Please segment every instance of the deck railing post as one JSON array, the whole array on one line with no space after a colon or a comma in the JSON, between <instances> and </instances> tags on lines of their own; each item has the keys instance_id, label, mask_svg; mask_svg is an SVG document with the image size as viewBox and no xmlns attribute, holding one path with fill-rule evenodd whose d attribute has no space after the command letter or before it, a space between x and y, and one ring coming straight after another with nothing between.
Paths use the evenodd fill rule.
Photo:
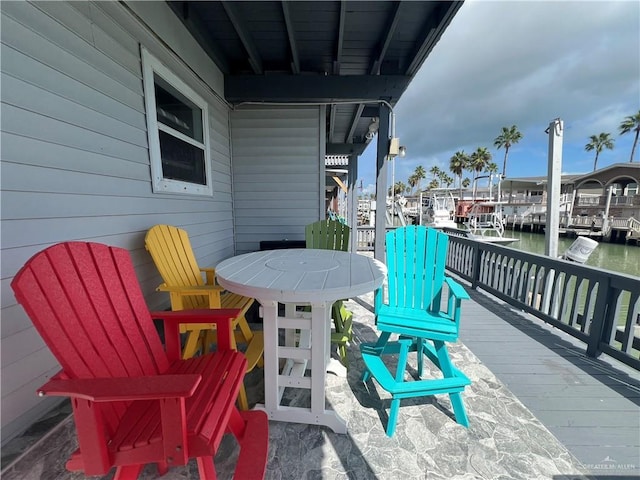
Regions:
<instances>
[{"instance_id":1,"label":"deck railing post","mask_svg":"<svg viewBox=\"0 0 640 480\"><path fill-rule=\"evenodd\" d=\"M480 277L481 263L481 259L480 242L475 241L472 247L472 260L473 264L472 271L471 288L475 290L478 285Z\"/></svg>"},{"instance_id":2,"label":"deck railing post","mask_svg":"<svg viewBox=\"0 0 640 480\"><path fill-rule=\"evenodd\" d=\"M611 288L610 279L604 275L600 277L598 285L598 291L594 308L592 321L589 329L589 333L586 354L591 357L597 358L603 352L600 348L600 343L609 337L604 336L608 329L613 327L613 313L616 309L608 303L613 299Z\"/></svg>"}]
</instances>

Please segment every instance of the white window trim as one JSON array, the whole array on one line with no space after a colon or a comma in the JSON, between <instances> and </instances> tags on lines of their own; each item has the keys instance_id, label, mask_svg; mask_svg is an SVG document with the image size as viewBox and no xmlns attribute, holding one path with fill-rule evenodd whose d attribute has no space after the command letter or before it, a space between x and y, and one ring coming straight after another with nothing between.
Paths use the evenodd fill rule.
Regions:
<instances>
[{"instance_id":1,"label":"white window trim","mask_svg":"<svg viewBox=\"0 0 640 480\"><path fill-rule=\"evenodd\" d=\"M143 47L141 47L145 107L153 193L178 193L200 195L213 195L210 154L210 148L208 118L208 103ZM158 75L201 109L203 113L203 142L201 143L161 123L157 119L154 79L154 73ZM203 148L205 165L206 185L197 184L165 178L163 178L159 136L160 130L194 146Z\"/></svg>"}]
</instances>

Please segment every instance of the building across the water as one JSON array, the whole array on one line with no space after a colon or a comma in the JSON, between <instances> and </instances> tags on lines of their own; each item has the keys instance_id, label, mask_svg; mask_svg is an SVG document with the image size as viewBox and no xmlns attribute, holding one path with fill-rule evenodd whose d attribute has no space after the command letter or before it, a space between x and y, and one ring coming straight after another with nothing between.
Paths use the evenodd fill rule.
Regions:
<instances>
[{"instance_id":1,"label":"building across the water","mask_svg":"<svg viewBox=\"0 0 640 480\"><path fill-rule=\"evenodd\" d=\"M576 175L561 175L561 201L560 216L561 234L574 235L584 235L616 241L632 241L637 242L640 237L640 164L628 163L617 163L586 174ZM502 181L501 200L504 204L505 220L508 228L539 230L546 224L547 176L539 177L507 178Z\"/></svg>"}]
</instances>

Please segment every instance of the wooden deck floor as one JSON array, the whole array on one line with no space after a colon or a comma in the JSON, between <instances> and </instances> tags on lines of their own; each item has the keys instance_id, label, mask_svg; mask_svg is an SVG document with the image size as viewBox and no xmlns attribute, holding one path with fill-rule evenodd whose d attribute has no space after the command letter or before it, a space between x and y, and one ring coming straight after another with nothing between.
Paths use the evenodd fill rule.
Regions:
<instances>
[{"instance_id":1,"label":"wooden deck floor","mask_svg":"<svg viewBox=\"0 0 640 480\"><path fill-rule=\"evenodd\" d=\"M603 355L597 359L586 357L584 344L530 316L481 292L468 289L473 299L464 303L460 339L571 452L599 478L640 478L640 373Z\"/></svg>"}]
</instances>

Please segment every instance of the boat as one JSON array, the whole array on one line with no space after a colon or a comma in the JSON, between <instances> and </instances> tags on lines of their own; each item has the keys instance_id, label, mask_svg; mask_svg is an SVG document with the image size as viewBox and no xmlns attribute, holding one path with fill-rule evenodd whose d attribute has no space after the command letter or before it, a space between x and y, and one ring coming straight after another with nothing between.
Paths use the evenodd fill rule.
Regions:
<instances>
[{"instance_id":1,"label":"boat","mask_svg":"<svg viewBox=\"0 0 640 480\"><path fill-rule=\"evenodd\" d=\"M473 204L467 213L466 219L462 226L465 228L455 228L447 227L442 229L446 233L471 239L496 244L507 245L517 241L519 239L504 236L505 230L505 221L502 211L502 205L497 202L478 202Z\"/></svg>"},{"instance_id":2,"label":"boat","mask_svg":"<svg viewBox=\"0 0 640 480\"><path fill-rule=\"evenodd\" d=\"M423 225L438 229L450 228L451 229L457 229L458 226L455 220L456 206L454 197L450 191L433 191L428 200L423 211Z\"/></svg>"}]
</instances>

